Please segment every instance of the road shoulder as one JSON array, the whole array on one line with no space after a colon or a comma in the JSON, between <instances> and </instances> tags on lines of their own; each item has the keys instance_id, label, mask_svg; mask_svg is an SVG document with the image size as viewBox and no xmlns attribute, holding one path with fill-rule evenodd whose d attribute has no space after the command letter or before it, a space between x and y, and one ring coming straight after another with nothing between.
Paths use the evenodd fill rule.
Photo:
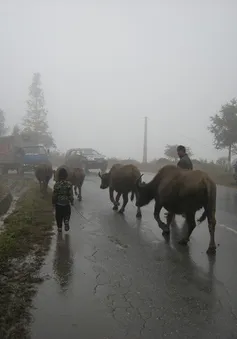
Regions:
<instances>
[{"instance_id":1,"label":"road shoulder","mask_svg":"<svg viewBox=\"0 0 237 339\"><path fill-rule=\"evenodd\" d=\"M53 216L51 202L51 194L50 189L45 199L41 198L38 185L31 181L26 192L21 196L16 205L15 211L4 220L4 229L0 235L0 288L1 292L0 297L0 338L5 338L28 337L28 323L30 319L29 312L32 298L36 291L37 286L35 283L42 282L38 277L39 270L43 262L45 253L47 252L50 246L52 232Z\"/></svg>"}]
</instances>

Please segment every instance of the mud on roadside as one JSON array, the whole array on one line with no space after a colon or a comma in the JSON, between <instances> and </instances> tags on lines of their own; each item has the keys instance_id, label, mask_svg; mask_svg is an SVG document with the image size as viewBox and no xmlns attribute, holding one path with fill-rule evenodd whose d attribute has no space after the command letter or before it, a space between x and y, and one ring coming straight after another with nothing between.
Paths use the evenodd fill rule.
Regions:
<instances>
[{"instance_id":1,"label":"mud on roadside","mask_svg":"<svg viewBox=\"0 0 237 339\"><path fill-rule=\"evenodd\" d=\"M21 183L16 184L14 192L21 192L19 200L16 203L16 207L13 213L6 217L4 221L4 228L0 236L0 288L1 292L0 297L0 339L29 338L28 327L30 316L29 312L32 298L37 289L37 283L42 281L38 275L41 266L44 260L44 256L49 248L52 234L53 216L51 204L51 195L50 188L48 194L43 200L39 192L39 186L31 180L25 179L28 180L28 185ZM22 190L26 191L22 194Z\"/></svg>"},{"instance_id":2,"label":"mud on roadside","mask_svg":"<svg viewBox=\"0 0 237 339\"><path fill-rule=\"evenodd\" d=\"M4 220L6 216L13 212L17 201L22 194L28 189L29 185L29 183L33 181L33 175L29 176L24 176L24 177L14 174L10 174L12 175L1 175L0 178L0 232L1 232L4 226Z\"/></svg>"}]
</instances>

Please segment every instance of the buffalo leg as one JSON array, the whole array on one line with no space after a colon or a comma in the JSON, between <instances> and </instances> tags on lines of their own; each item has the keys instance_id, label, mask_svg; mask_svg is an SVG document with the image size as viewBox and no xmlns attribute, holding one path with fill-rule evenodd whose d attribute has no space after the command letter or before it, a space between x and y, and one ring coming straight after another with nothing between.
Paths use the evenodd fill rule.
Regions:
<instances>
[{"instance_id":1,"label":"buffalo leg","mask_svg":"<svg viewBox=\"0 0 237 339\"><path fill-rule=\"evenodd\" d=\"M216 250L215 237L215 228L216 224L215 211L211 211L210 213L209 211L207 212L208 226L210 235L210 239L209 246L206 252L208 253L206 254L215 254Z\"/></svg>"},{"instance_id":2,"label":"buffalo leg","mask_svg":"<svg viewBox=\"0 0 237 339\"><path fill-rule=\"evenodd\" d=\"M128 193L123 193L123 204L120 210L119 209L119 213L122 213L120 214L124 213L126 205L127 205L128 201Z\"/></svg>"},{"instance_id":3,"label":"buffalo leg","mask_svg":"<svg viewBox=\"0 0 237 339\"><path fill-rule=\"evenodd\" d=\"M81 185L78 185L78 200L81 201L82 200L81 189Z\"/></svg>"},{"instance_id":4,"label":"buffalo leg","mask_svg":"<svg viewBox=\"0 0 237 339\"><path fill-rule=\"evenodd\" d=\"M41 181L40 184L40 189L42 197L44 198L46 190L46 182L45 181Z\"/></svg>"},{"instance_id":5,"label":"buffalo leg","mask_svg":"<svg viewBox=\"0 0 237 339\"><path fill-rule=\"evenodd\" d=\"M47 193L48 183L47 181L44 181L44 194L46 194Z\"/></svg>"},{"instance_id":6,"label":"buffalo leg","mask_svg":"<svg viewBox=\"0 0 237 339\"><path fill-rule=\"evenodd\" d=\"M175 214L173 213L169 212L166 214L167 225L169 228L170 226L175 219Z\"/></svg>"},{"instance_id":7,"label":"buffalo leg","mask_svg":"<svg viewBox=\"0 0 237 339\"><path fill-rule=\"evenodd\" d=\"M74 185L74 192L77 197L77 187L78 186Z\"/></svg>"},{"instance_id":8,"label":"buffalo leg","mask_svg":"<svg viewBox=\"0 0 237 339\"><path fill-rule=\"evenodd\" d=\"M43 195L44 189L44 182L42 181L40 181L40 191Z\"/></svg>"},{"instance_id":9,"label":"buffalo leg","mask_svg":"<svg viewBox=\"0 0 237 339\"><path fill-rule=\"evenodd\" d=\"M113 204L114 206L113 205L113 210L118 210L118 205L114 199L114 190L111 188L109 188L109 192L110 200Z\"/></svg>"},{"instance_id":10,"label":"buffalo leg","mask_svg":"<svg viewBox=\"0 0 237 339\"><path fill-rule=\"evenodd\" d=\"M116 204L118 207L120 203L119 202L120 196L121 198L121 193L117 193L115 200L116 202Z\"/></svg>"},{"instance_id":11,"label":"buffalo leg","mask_svg":"<svg viewBox=\"0 0 237 339\"><path fill-rule=\"evenodd\" d=\"M165 215L167 222L168 225L170 222L170 226L175 220L175 214L172 214L172 219L173 220L168 219L171 217L170 214L169 216L170 212L167 212L163 215Z\"/></svg>"},{"instance_id":12,"label":"buffalo leg","mask_svg":"<svg viewBox=\"0 0 237 339\"><path fill-rule=\"evenodd\" d=\"M139 207L137 207L136 219L137 218L139 219L142 218L141 208ZM135 192L136 199L136 203L138 200L138 194L139 193Z\"/></svg>"},{"instance_id":13,"label":"buffalo leg","mask_svg":"<svg viewBox=\"0 0 237 339\"><path fill-rule=\"evenodd\" d=\"M163 222L162 221L160 218L160 212L162 208L162 205L159 204L157 200L155 203L154 213L154 217L157 222L159 227L162 229L163 233L163 235L168 234L170 233L169 226Z\"/></svg>"},{"instance_id":14,"label":"buffalo leg","mask_svg":"<svg viewBox=\"0 0 237 339\"><path fill-rule=\"evenodd\" d=\"M51 179L47 178L45 184L45 188L47 194L49 181Z\"/></svg>"},{"instance_id":15,"label":"buffalo leg","mask_svg":"<svg viewBox=\"0 0 237 339\"><path fill-rule=\"evenodd\" d=\"M44 193L47 193L47 190L48 184L46 180L44 183Z\"/></svg>"},{"instance_id":16,"label":"buffalo leg","mask_svg":"<svg viewBox=\"0 0 237 339\"><path fill-rule=\"evenodd\" d=\"M186 220L188 228L187 234L179 241L179 244L183 245L187 245L188 242L193 231L196 226L195 217L195 212L190 212L186 213Z\"/></svg>"}]
</instances>

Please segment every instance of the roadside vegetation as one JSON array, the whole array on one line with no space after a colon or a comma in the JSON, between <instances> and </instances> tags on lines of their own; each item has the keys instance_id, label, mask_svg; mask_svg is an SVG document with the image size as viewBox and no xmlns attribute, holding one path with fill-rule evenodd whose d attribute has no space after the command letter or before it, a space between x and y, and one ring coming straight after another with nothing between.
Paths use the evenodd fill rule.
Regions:
<instances>
[{"instance_id":1,"label":"roadside vegetation","mask_svg":"<svg viewBox=\"0 0 237 339\"><path fill-rule=\"evenodd\" d=\"M228 168L227 160L225 158L221 158L214 162L209 162L208 160L202 159L197 160L192 157L191 158L195 169L199 169L204 171L208 173L213 179L217 184L230 187L234 187L237 186L233 176L233 170ZM108 170L114 163L129 164L133 164L137 166L141 171L153 173L157 173L158 170L165 165L170 164L176 164L178 160L175 152L175 157L155 159L145 164L131 158L127 159L123 159L111 158L108 159ZM54 166L57 167L64 163L64 154L58 152L54 152L56 153L52 153L52 157L51 159Z\"/></svg>"},{"instance_id":2,"label":"roadside vegetation","mask_svg":"<svg viewBox=\"0 0 237 339\"><path fill-rule=\"evenodd\" d=\"M192 159L193 165L195 169L199 169L204 171L208 173L213 180L219 185L231 187L235 187L236 183L233 176L233 171L224 166L221 166L213 162L209 162L206 160L200 160ZM176 164L176 162L165 158L161 158L157 160L156 159L146 164L142 163L132 159L127 159L123 160L114 158L109 160L109 167L111 167L114 163L118 162L123 164L132 163L137 166L140 170L145 172L156 173L162 167L168 164Z\"/></svg>"},{"instance_id":3,"label":"roadside vegetation","mask_svg":"<svg viewBox=\"0 0 237 339\"><path fill-rule=\"evenodd\" d=\"M210 112L210 122L207 127L208 131L212 134L214 147L218 150L226 150L226 157L221 157L215 162L211 162L201 159L196 159L189 145L185 145L188 153L193 161L194 167L206 171L215 181L218 184L226 186L237 186L233 176L232 164L233 156L237 156L237 99L233 98L222 105L217 113ZM20 121L13 127L11 134L15 136L23 135L27 134L33 143L42 144L46 147L51 149L51 160L54 166L58 167L64 163L64 154L57 149L55 141L49 127L47 119L48 116L41 79L41 74L37 72L32 75L32 81L29 87L29 93L27 102L27 111ZM127 163L132 163L138 166L141 171L156 173L158 169L168 163L177 163L177 154L176 149L177 145L166 145L164 148L164 157L149 162L145 164L132 159L117 159L113 158L109 159L109 168L114 162ZM9 127L5 118L7 113L0 107L0 136L6 135L9 131Z\"/></svg>"},{"instance_id":4,"label":"roadside vegetation","mask_svg":"<svg viewBox=\"0 0 237 339\"><path fill-rule=\"evenodd\" d=\"M39 271L44 259L44 257L49 248L51 240L53 223L53 216L51 202L51 193L49 188L47 196L43 199L39 192L39 187L36 183L31 182L27 191L21 197L18 201L14 212L5 219L3 231L0 234L0 326L0 338L28 338L28 324L30 320L30 314L29 312L32 298L36 292L37 284L42 280L39 276Z\"/></svg>"}]
</instances>

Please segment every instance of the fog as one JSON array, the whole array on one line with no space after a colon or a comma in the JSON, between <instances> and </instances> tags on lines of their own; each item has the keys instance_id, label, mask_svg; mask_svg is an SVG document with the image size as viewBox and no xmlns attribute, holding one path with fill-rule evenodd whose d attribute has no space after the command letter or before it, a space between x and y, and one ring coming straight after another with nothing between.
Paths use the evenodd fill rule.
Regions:
<instances>
[{"instance_id":1,"label":"fog","mask_svg":"<svg viewBox=\"0 0 237 339\"><path fill-rule=\"evenodd\" d=\"M142 152L144 116L148 116L148 160L162 156L166 144L183 144L191 147L196 157L215 159L224 153L216 151L212 145L212 137L207 129L209 117L217 112L222 104L237 95L237 26L236 21L237 1L217 0L196 1L168 0L123 0L97 1L61 0L21 1L1 0L0 27L1 49L0 62L0 107L5 110L8 124L19 123L25 112L29 86L34 72L40 72L47 107L49 125L59 149L63 151L71 147L93 147L108 156L131 157L142 160Z\"/></svg>"}]
</instances>

